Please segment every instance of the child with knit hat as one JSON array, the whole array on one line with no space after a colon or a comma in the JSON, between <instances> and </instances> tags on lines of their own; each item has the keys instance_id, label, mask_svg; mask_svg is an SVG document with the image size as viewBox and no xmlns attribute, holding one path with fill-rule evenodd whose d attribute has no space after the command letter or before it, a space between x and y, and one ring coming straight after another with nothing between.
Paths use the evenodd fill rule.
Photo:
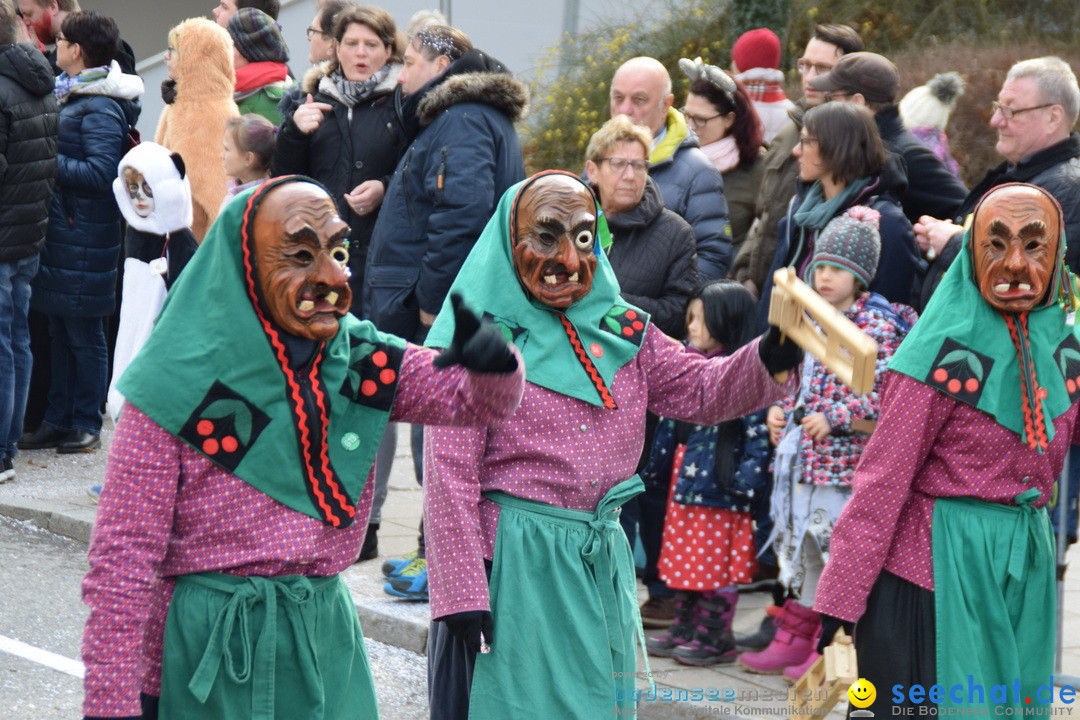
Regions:
<instances>
[{"instance_id":1,"label":"child with knit hat","mask_svg":"<svg viewBox=\"0 0 1080 720\"><path fill-rule=\"evenodd\" d=\"M795 106L787 97L783 88L784 74L779 68L781 57L781 45L778 36L769 28L757 28L742 34L732 47L732 71L736 79L743 83L761 119L764 131L764 144L770 144L778 131L789 119L788 114Z\"/></svg>"},{"instance_id":2,"label":"child with knit hat","mask_svg":"<svg viewBox=\"0 0 1080 720\"><path fill-rule=\"evenodd\" d=\"M903 125L921 142L932 150L953 174L960 178L960 170L957 161L951 156L948 139L945 130L958 99L965 92L966 84L962 76L956 72L937 73L929 82L910 90L899 103L899 111Z\"/></svg>"},{"instance_id":3,"label":"child with knit hat","mask_svg":"<svg viewBox=\"0 0 1080 720\"><path fill-rule=\"evenodd\" d=\"M236 69L236 82L234 98L241 114L252 113L262 115L275 125L280 125L282 117L277 108L284 92L294 84L286 65L289 59L289 51L278 25L270 16L261 10L249 7L238 10L228 21L227 28L234 45L234 61Z\"/></svg>"},{"instance_id":4,"label":"child with knit hat","mask_svg":"<svg viewBox=\"0 0 1080 720\"><path fill-rule=\"evenodd\" d=\"M804 277L824 299L878 343L874 390L864 396L854 392L817 358L807 354L797 394L769 408L767 419L771 440L776 446L772 508L775 548L780 568L779 578L789 597L774 613L777 630L773 641L764 651L741 654L739 662L755 673L784 675L796 681L816 659L820 619L812 609L817 583L827 559L832 528L850 495L854 469L877 416L879 383L888 361L916 319L915 312L905 305L888 303L882 296L866 291L877 270L881 249L878 211L857 205L828 223L821 234Z\"/></svg>"}]
</instances>

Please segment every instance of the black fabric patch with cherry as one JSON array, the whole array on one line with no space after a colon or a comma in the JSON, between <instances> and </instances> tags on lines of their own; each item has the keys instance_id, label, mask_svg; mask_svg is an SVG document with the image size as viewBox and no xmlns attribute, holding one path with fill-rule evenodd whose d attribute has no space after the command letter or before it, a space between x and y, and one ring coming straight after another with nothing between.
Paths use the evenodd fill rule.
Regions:
<instances>
[{"instance_id":1,"label":"black fabric patch with cherry","mask_svg":"<svg viewBox=\"0 0 1080 720\"><path fill-rule=\"evenodd\" d=\"M350 337L351 354L349 367L340 391L342 395L354 402L383 411L389 411L393 403L405 349L383 343L375 343L355 337Z\"/></svg>"},{"instance_id":2,"label":"black fabric patch with cherry","mask_svg":"<svg viewBox=\"0 0 1080 720\"><path fill-rule=\"evenodd\" d=\"M613 306L601 321L601 328L635 344L640 346L643 340L645 328L649 319L649 315L641 311L617 306Z\"/></svg>"},{"instance_id":3,"label":"black fabric patch with cherry","mask_svg":"<svg viewBox=\"0 0 1080 720\"><path fill-rule=\"evenodd\" d=\"M1080 344L1074 335L1069 334L1066 338L1058 347L1054 355L1055 364L1059 369L1064 379L1070 402L1076 402L1080 397Z\"/></svg>"},{"instance_id":4,"label":"black fabric patch with cherry","mask_svg":"<svg viewBox=\"0 0 1080 720\"><path fill-rule=\"evenodd\" d=\"M193 446L214 462L230 472L234 471L270 421L269 416L252 403L219 381L215 381L206 395L178 433L179 437Z\"/></svg>"},{"instance_id":5,"label":"black fabric patch with cherry","mask_svg":"<svg viewBox=\"0 0 1080 720\"><path fill-rule=\"evenodd\" d=\"M983 391L986 378L989 374L994 363L992 359L948 337L943 344L924 382L944 393L972 406L976 406Z\"/></svg>"}]
</instances>

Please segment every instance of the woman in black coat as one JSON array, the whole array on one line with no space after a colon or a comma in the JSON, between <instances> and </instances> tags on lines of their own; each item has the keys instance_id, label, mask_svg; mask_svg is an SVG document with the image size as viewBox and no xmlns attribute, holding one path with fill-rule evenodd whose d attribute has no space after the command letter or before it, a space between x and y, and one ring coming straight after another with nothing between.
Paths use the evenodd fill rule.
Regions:
<instances>
[{"instance_id":1,"label":"woman in black coat","mask_svg":"<svg viewBox=\"0 0 1080 720\"><path fill-rule=\"evenodd\" d=\"M312 68L301 82L305 99L289 117L283 119L272 164L272 175L301 174L314 178L326 187L352 231L350 238L350 263L354 314L361 315L360 302L367 249L388 181L407 142L394 108L393 93L400 70L396 25L387 11L370 6L359 6L341 12L334 22L335 58Z\"/></svg>"},{"instance_id":2,"label":"woman in black coat","mask_svg":"<svg viewBox=\"0 0 1080 720\"><path fill-rule=\"evenodd\" d=\"M606 249L624 298L650 314L653 323L671 337L682 338L685 334L684 314L690 295L699 283L696 255L696 243L692 228L686 221L665 207L659 190L647 174L651 140L646 130L633 124L626 116L615 116L591 137L586 154L586 174L598 197L612 234L612 245Z\"/></svg>"}]
</instances>

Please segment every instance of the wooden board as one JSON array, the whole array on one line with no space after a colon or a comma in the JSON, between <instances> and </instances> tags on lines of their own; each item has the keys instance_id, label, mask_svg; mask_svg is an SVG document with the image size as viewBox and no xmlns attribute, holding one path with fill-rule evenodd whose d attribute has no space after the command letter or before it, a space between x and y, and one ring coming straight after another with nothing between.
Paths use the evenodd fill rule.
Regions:
<instances>
[{"instance_id":1,"label":"wooden board","mask_svg":"<svg viewBox=\"0 0 1080 720\"><path fill-rule=\"evenodd\" d=\"M845 384L857 393L864 394L873 390L877 344L856 325L844 316L798 277L793 268L787 267L775 271L768 320L800 346L815 356Z\"/></svg>"},{"instance_id":2,"label":"wooden board","mask_svg":"<svg viewBox=\"0 0 1080 720\"><path fill-rule=\"evenodd\" d=\"M805 720L809 717L823 717L839 702L845 698L849 687L858 680L856 652L854 647L842 629L837 632L836 640L844 639L847 641L834 642L825 648L824 652L797 682L790 706L791 712L791 720Z\"/></svg>"}]
</instances>

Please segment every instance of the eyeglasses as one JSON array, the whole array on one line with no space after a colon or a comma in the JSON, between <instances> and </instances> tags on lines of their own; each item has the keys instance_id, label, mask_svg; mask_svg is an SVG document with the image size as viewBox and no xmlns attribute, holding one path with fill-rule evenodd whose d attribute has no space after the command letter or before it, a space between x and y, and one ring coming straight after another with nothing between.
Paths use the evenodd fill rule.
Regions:
<instances>
[{"instance_id":1,"label":"eyeglasses","mask_svg":"<svg viewBox=\"0 0 1080 720\"><path fill-rule=\"evenodd\" d=\"M167 47L163 57L167 60L170 60L176 53L175 48L171 47Z\"/></svg>"},{"instance_id":2,"label":"eyeglasses","mask_svg":"<svg viewBox=\"0 0 1080 720\"><path fill-rule=\"evenodd\" d=\"M1007 120L1011 120L1017 115L1031 111L1051 107L1057 103L1050 103L1024 108L1015 109L1001 104L995 101L991 105L993 113L999 113Z\"/></svg>"},{"instance_id":3,"label":"eyeglasses","mask_svg":"<svg viewBox=\"0 0 1080 720\"><path fill-rule=\"evenodd\" d=\"M833 64L813 63L804 59L799 59L796 64L796 68L800 74L808 74L812 70L819 75L825 74L829 72L833 69Z\"/></svg>"},{"instance_id":4,"label":"eyeglasses","mask_svg":"<svg viewBox=\"0 0 1080 720\"><path fill-rule=\"evenodd\" d=\"M818 142L818 138L809 136L799 136L798 144L802 149L809 145Z\"/></svg>"},{"instance_id":5,"label":"eyeglasses","mask_svg":"<svg viewBox=\"0 0 1080 720\"><path fill-rule=\"evenodd\" d=\"M850 97L853 93L842 91L829 91L824 93L824 98L826 102L830 102L842 98Z\"/></svg>"},{"instance_id":6,"label":"eyeglasses","mask_svg":"<svg viewBox=\"0 0 1080 720\"><path fill-rule=\"evenodd\" d=\"M55 37L55 41L58 42L68 42L67 38L65 37L61 34L57 34Z\"/></svg>"},{"instance_id":7,"label":"eyeglasses","mask_svg":"<svg viewBox=\"0 0 1080 720\"><path fill-rule=\"evenodd\" d=\"M628 166L632 167L635 174L642 175L646 174L648 168L648 164L646 160L642 159L629 160L625 158L617 157L610 157L608 158L600 158L597 162L607 162L610 169L617 174L623 173Z\"/></svg>"},{"instance_id":8,"label":"eyeglasses","mask_svg":"<svg viewBox=\"0 0 1080 720\"><path fill-rule=\"evenodd\" d=\"M316 28L310 26L306 28L306 37L309 41L316 35L326 36L326 33Z\"/></svg>"},{"instance_id":9,"label":"eyeglasses","mask_svg":"<svg viewBox=\"0 0 1080 720\"><path fill-rule=\"evenodd\" d=\"M723 116L725 113L720 113L707 117L696 116L689 113L686 107L684 107L679 109L688 123L696 128L702 128L710 121Z\"/></svg>"}]
</instances>

